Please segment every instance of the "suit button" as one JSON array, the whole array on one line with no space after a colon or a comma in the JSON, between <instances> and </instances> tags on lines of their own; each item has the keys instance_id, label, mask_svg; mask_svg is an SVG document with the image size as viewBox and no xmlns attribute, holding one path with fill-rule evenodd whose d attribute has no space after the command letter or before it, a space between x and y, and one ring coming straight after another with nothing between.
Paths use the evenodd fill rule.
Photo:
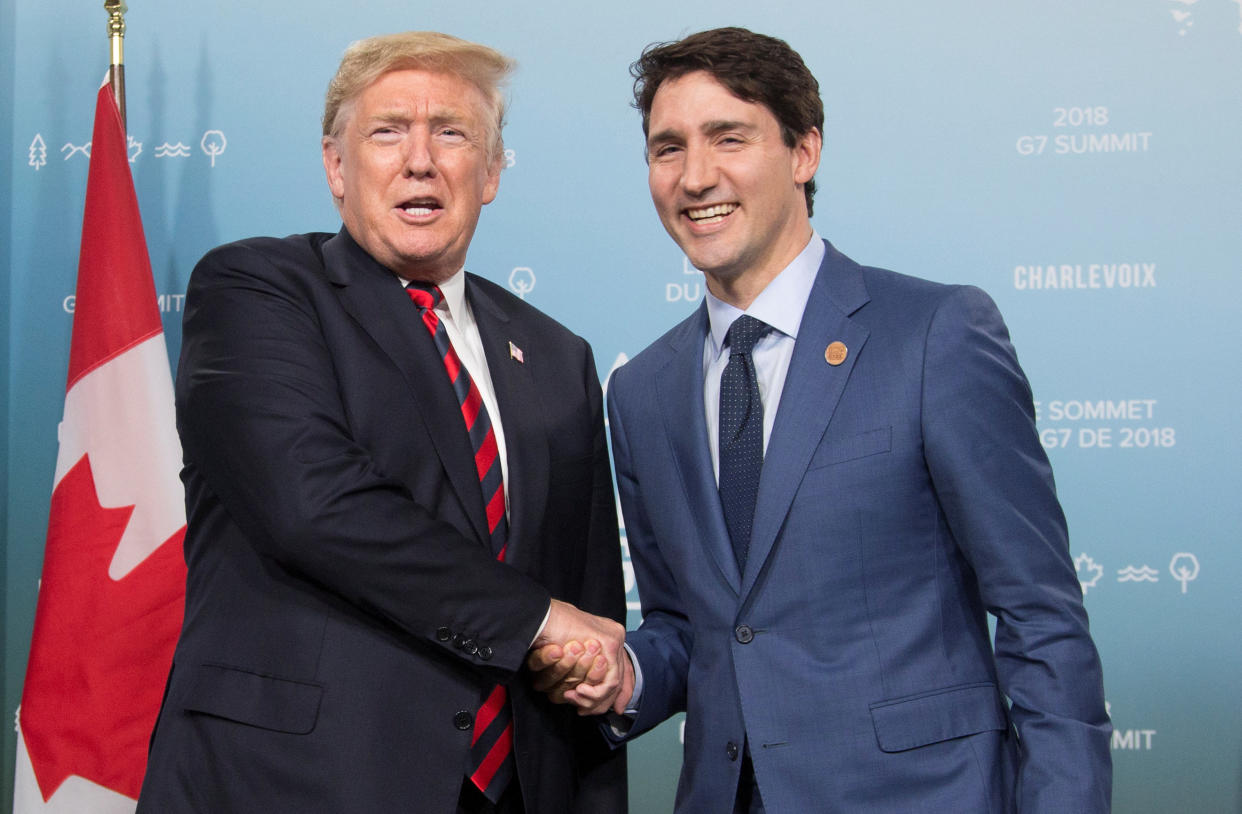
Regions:
<instances>
[{"instance_id":1,"label":"suit button","mask_svg":"<svg viewBox=\"0 0 1242 814\"><path fill-rule=\"evenodd\" d=\"M754 630L748 625L743 624L738 626L735 630L735 637L738 642L742 644L748 644L754 640Z\"/></svg>"},{"instance_id":2,"label":"suit button","mask_svg":"<svg viewBox=\"0 0 1242 814\"><path fill-rule=\"evenodd\" d=\"M736 743L729 741L726 746L726 751L730 761L736 761L739 754L739 749Z\"/></svg>"},{"instance_id":3,"label":"suit button","mask_svg":"<svg viewBox=\"0 0 1242 814\"><path fill-rule=\"evenodd\" d=\"M468 710L461 710L455 713L453 720L454 725L457 729L465 731L471 729L473 722L473 716Z\"/></svg>"},{"instance_id":4,"label":"suit button","mask_svg":"<svg viewBox=\"0 0 1242 814\"><path fill-rule=\"evenodd\" d=\"M441 627L436 630L436 637L438 641L443 642L449 641L452 636L451 630L447 627Z\"/></svg>"},{"instance_id":5,"label":"suit button","mask_svg":"<svg viewBox=\"0 0 1242 814\"><path fill-rule=\"evenodd\" d=\"M467 641L467 637L461 633L457 633L452 636L452 644L459 649L462 648L464 642Z\"/></svg>"},{"instance_id":6,"label":"suit button","mask_svg":"<svg viewBox=\"0 0 1242 814\"><path fill-rule=\"evenodd\" d=\"M480 647L479 646L477 654L480 659L484 661L487 661L491 659L493 655L493 650L490 646L484 645Z\"/></svg>"},{"instance_id":7,"label":"suit button","mask_svg":"<svg viewBox=\"0 0 1242 814\"><path fill-rule=\"evenodd\" d=\"M470 639L466 639L461 645L461 649L468 654L473 655L477 653L478 647L474 640Z\"/></svg>"}]
</instances>

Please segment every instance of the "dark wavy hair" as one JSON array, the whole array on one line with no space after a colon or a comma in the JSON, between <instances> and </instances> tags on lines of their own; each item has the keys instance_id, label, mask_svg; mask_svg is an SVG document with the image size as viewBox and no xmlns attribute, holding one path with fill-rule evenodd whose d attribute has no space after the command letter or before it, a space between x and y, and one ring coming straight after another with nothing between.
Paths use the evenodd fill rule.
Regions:
<instances>
[{"instance_id":1,"label":"dark wavy hair","mask_svg":"<svg viewBox=\"0 0 1242 814\"><path fill-rule=\"evenodd\" d=\"M814 129L823 133L824 111L818 83L798 54L783 40L736 27L726 27L695 33L678 41L650 44L629 68L634 80L634 105L641 112L644 136L648 135L652 102L661 83L697 71L706 71L738 98L765 106L777 118L785 145L793 149L802 135ZM804 185L808 215L813 211L815 182L813 178Z\"/></svg>"}]
</instances>

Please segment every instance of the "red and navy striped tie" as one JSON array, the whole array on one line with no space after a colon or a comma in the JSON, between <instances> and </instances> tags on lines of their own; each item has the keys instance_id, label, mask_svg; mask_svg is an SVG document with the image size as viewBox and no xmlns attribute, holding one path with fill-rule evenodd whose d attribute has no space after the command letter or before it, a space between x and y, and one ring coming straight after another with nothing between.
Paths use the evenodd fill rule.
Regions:
<instances>
[{"instance_id":1,"label":"red and navy striped tie","mask_svg":"<svg viewBox=\"0 0 1242 814\"><path fill-rule=\"evenodd\" d=\"M507 527L502 472L494 430L479 391L451 344L445 328L434 309L444 299L440 288L414 282L405 289L415 303L441 357L458 400L472 447L486 511L492 549L498 560L504 561L507 542ZM504 685L495 685L478 710L475 720L468 775L471 782L493 803L497 801L514 775L512 717Z\"/></svg>"}]
</instances>

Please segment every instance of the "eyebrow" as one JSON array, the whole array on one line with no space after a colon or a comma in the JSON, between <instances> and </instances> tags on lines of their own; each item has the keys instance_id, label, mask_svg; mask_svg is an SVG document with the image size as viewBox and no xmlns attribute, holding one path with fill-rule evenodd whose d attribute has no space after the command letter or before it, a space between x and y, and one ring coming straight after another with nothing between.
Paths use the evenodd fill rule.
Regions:
<instances>
[{"instance_id":1,"label":"eyebrow","mask_svg":"<svg viewBox=\"0 0 1242 814\"><path fill-rule=\"evenodd\" d=\"M463 110L444 107L431 112L427 120L434 125L449 123L466 123L470 117L469 113ZM371 122L386 122L399 123L413 120L416 116L410 109L398 107L376 112L365 120Z\"/></svg>"},{"instance_id":2,"label":"eyebrow","mask_svg":"<svg viewBox=\"0 0 1242 814\"><path fill-rule=\"evenodd\" d=\"M700 129L705 134L712 135L731 130L750 130L754 129L754 124L736 120L713 120L703 124Z\"/></svg>"},{"instance_id":3,"label":"eyebrow","mask_svg":"<svg viewBox=\"0 0 1242 814\"><path fill-rule=\"evenodd\" d=\"M732 130L751 131L755 129L754 124L737 120L710 120L700 125L699 130L706 135L714 135ZM667 128L648 136L648 144L652 144L678 140L680 131L673 128Z\"/></svg>"},{"instance_id":4,"label":"eyebrow","mask_svg":"<svg viewBox=\"0 0 1242 814\"><path fill-rule=\"evenodd\" d=\"M363 119L359 119L360 122L375 123L398 123L408 120L409 116L406 112L398 110L388 110L371 115Z\"/></svg>"}]
</instances>

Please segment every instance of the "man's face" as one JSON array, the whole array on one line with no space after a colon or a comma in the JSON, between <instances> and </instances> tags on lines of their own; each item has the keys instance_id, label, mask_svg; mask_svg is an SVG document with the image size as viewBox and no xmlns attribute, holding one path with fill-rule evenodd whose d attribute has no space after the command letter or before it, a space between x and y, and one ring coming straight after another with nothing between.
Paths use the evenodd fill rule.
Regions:
<instances>
[{"instance_id":1,"label":"man's face","mask_svg":"<svg viewBox=\"0 0 1242 814\"><path fill-rule=\"evenodd\" d=\"M382 75L355 99L338 136L323 139L323 158L329 186L338 203L344 224L358 243L381 264L406 278L439 283L462 267L483 205L494 200L499 184L500 156L489 157L489 105L480 89L453 74L402 69Z\"/></svg>"},{"instance_id":2,"label":"man's face","mask_svg":"<svg viewBox=\"0 0 1242 814\"><path fill-rule=\"evenodd\" d=\"M812 178L818 165L821 138L816 130L806 133L792 149L783 143L778 120L765 106L739 99L707 72L697 71L661 83L654 97L649 118L648 157L650 191L662 224L695 266L705 272L712 293L736 304L735 297L721 295L739 287L752 292L743 307L804 248L811 234L802 185Z\"/></svg>"}]
</instances>

